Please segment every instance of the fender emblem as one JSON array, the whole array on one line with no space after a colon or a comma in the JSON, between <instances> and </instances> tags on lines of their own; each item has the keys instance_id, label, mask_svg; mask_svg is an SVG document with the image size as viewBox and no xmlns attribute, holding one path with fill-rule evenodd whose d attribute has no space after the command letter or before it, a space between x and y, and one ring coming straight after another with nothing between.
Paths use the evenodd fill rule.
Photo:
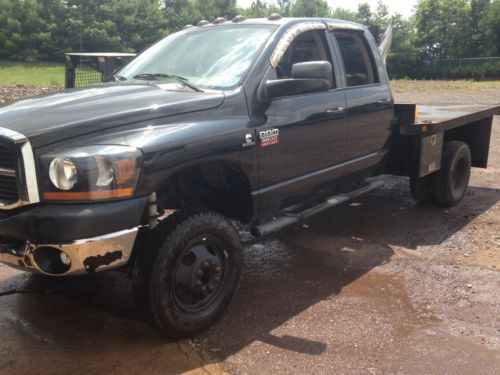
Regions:
<instances>
[{"instance_id":1,"label":"fender emblem","mask_svg":"<svg viewBox=\"0 0 500 375\"><path fill-rule=\"evenodd\" d=\"M259 132L260 142L260 147L266 147L279 144L280 143L279 136L279 129L272 129L268 130L262 131Z\"/></svg>"},{"instance_id":2,"label":"fender emblem","mask_svg":"<svg viewBox=\"0 0 500 375\"><path fill-rule=\"evenodd\" d=\"M255 142L252 134L251 133L247 133L245 136L245 143L242 144L243 147L247 147L255 145Z\"/></svg>"}]
</instances>

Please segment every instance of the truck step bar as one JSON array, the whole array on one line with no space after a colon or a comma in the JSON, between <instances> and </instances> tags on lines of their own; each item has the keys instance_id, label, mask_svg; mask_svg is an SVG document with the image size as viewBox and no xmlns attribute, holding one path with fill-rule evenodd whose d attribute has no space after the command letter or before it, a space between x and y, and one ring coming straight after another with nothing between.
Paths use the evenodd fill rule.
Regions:
<instances>
[{"instance_id":1,"label":"truck step bar","mask_svg":"<svg viewBox=\"0 0 500 375\"><path fill-rule=\"evenodd\" d=\"M284 215L269 222L253 227L251 231L253 235L261 237L280 230L288 226L296 223L308 217L351 200L361 195L383 186L383 181L379 179L373 180L366 180L367 185L365 185L361 188L350 192L333 196L327 199L322 203L298 213L289 213Z\"/></svg>"}]
</instances>

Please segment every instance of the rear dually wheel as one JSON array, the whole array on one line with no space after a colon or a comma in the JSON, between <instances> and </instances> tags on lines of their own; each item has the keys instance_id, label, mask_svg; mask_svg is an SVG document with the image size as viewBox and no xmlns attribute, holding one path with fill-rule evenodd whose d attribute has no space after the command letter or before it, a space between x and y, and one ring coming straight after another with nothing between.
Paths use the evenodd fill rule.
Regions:
<instances>
[{"instance_id":1,"label":"rear dually wheel","mask_svg":"<svg viewBox=\"0 0 500 375\"><path fill-rule=\"evenodd\" d=\"M458 141L450 141L444 144L441 169L433 174L425 176L421 178L415 177L410 177L410 189L413 197L420 203L435 203L442 206L448 207L457 205L463 198L467 190L469 182L471 170L471 156L469 147L466 143Z\"/></svg>"}]
</instances>

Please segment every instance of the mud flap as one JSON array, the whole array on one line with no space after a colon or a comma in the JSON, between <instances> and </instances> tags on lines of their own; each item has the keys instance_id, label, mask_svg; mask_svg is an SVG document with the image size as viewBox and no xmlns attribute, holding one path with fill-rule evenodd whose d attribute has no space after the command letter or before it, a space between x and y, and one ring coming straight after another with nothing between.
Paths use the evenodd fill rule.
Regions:
<instances>
[{"instance_id":1,"label":"mud flap","mask_svg":"<svg viewBox=\"0 0 500 375\"><path fill-rule=\"evenodd\" d=\"M419 177L422 177L441 169L441 165L443 145L443 133L438 133L432 135L421 138L420 143L420 150L419 173Z\"/></svg>"}]
</instances>

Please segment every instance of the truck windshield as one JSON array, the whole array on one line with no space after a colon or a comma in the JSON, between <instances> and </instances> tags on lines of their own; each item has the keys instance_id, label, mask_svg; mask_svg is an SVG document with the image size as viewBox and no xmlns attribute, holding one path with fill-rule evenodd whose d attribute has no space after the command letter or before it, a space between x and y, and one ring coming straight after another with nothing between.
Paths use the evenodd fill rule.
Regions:
<instances>
[{"instance_id":1,"label":"truck windshield","mask_svg":"<svg viewBox=\"0 0 500 375\"><path fill-rule=\"evenodd\" d=\"M170 80L170 77L181 77L193 86L208 89L228 90L237 87L241 82L263 45L275 29L273 25L240 25L236 26L229 26L207 27L191 29L172 34L150 47L119 71L115 76L121 80L147 79L156 80Z\"/></svg>"}]
</instances>

